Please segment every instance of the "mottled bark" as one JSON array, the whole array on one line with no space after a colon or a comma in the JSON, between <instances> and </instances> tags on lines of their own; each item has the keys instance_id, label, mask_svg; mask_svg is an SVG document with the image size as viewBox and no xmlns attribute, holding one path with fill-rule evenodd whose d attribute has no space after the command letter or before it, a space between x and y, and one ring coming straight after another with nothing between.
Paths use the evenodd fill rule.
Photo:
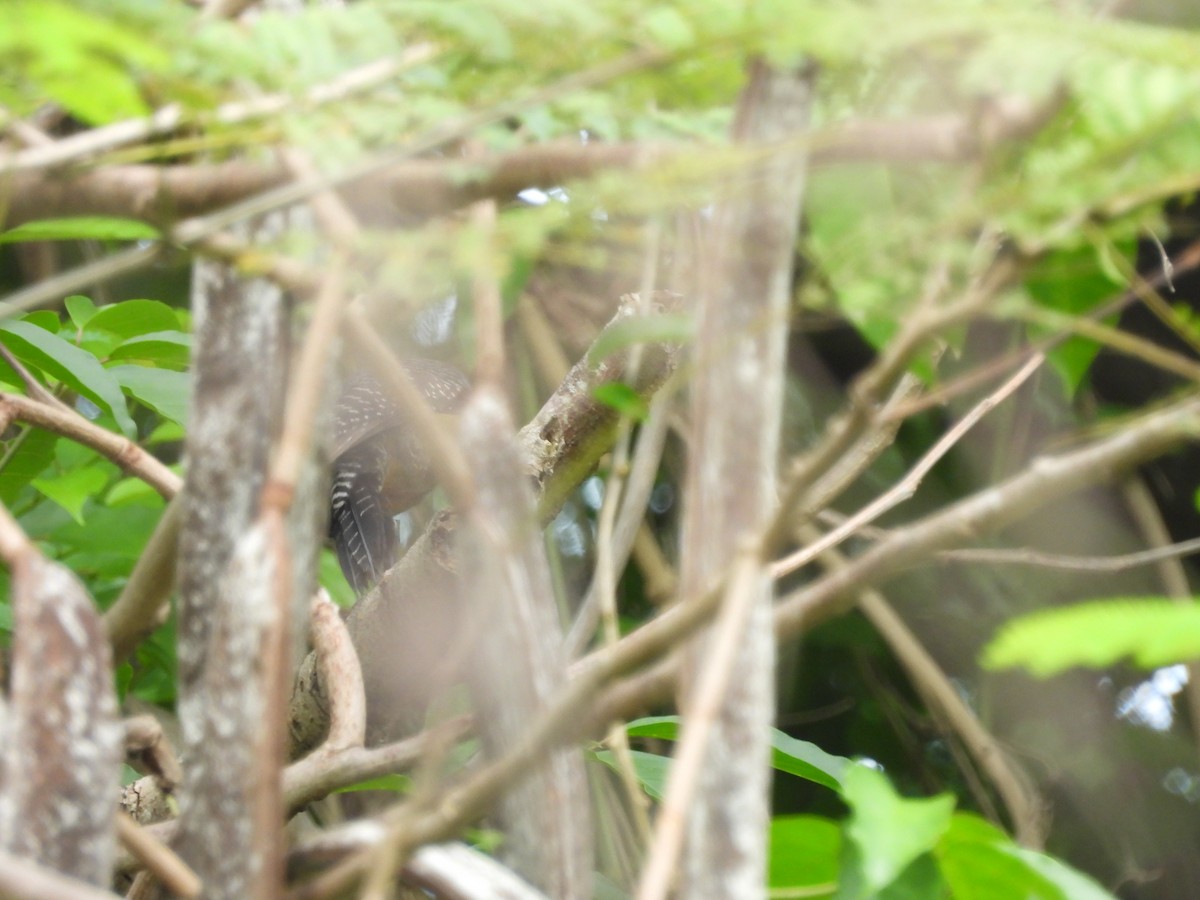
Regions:
<instances>
[{"instance_id":1,"label":"mottled bark","mask_svg":"<svg viewBox=\"0 0 1200 900\"><path fill-rule=\"evenodd\" d=\"M273 721L264 706L272 673L264 670L264 653L277 620L266 534L254 527L279 412L285 367L286 303L280 289L213 263L198 266L193 301L195 319L194 390L187 448L188 465L179 567L178 650L180 689L178 705L186 764L177 849L204 881L208 898L263 896L264 886L277 876L271 856L279 819L262 834L263 811L254 807L271 799L263 794L261 756L278 736L269 733Z\"/></svg>"},{"instance_id":2,"label":"mottled bark","mask_svg":"<svg viewBox=\"0 0 1200 900\"><path fill-rule=\"evenodd\" d=\"M122 753L122 729L118 721L108 642L93 600L66 567L47 561L30 545L10 562L15 626L11 660L10 693L3 725L3 754L0 770L0 848L92 885L108 885L116 853L113 815L118 794L118 776Z\"/></svg>"},{"instance_id":3,"label":"mottled bark","mask_svg":"<svg viewBox=\"0 0 1200 900\"><path fill-rule=\"evenodd\" d=\"M774 503L792 253L800 211L804 169L803 133L808 121L809 87L805 74L776 72L756 63L740 103L734 139L754 146L769 145L760 163L728 184L726 198L718 210L705 258L709 267L702 280L692 401L694 427L685 495L680 592L683 597L699 596L727 569L745 541L761 534ZM755 592L688 814L681 894L690 898L750 898L764 893L769 780L769 728L774 716L774 641L771 612L772 578L761 568L750 589ZM681 708L686 716L714 637L706 632L695 639L681 692Z\"/></svg>"},{"instance_id":4,"label":"mottled bark","mask_svg":"<svg viewBox=\"0 0 1200 900\"><path fill-rule=\"evenodd\" d=\"M524 474L511 419L499 390L486 386L478 388L462 414L462 445L476 478L476 502L465 518L459 542L464 599L480 627L469 675L479 715L478 724L485 751L493 756L503 753L528 727L566 676L565 655L544 546L535 516L534 494ZM548 894L563 899L591 897L590 803L580 750L563 747L502 797L499 814L506 836L504 851L518 870Z\"/></svg>"}]
</instances>

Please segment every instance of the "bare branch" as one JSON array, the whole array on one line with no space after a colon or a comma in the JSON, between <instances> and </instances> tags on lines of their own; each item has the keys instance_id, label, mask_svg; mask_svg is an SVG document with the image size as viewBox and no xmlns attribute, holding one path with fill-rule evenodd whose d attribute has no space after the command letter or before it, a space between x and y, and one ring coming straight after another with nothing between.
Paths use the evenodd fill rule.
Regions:
<instances>
[{"instance_id":1,"label":"bare branch","mask_svg":"<svg viewBox=\"0 0 1200 900\"><path fill-rule=\"evenodd\" d=\"M121 900L120 895L93 886L65 875L53 868L40 865L28 859L16 857L0 849L0 899L5 900Z\"/></svg>"},{"instance_id":2,"label":"bare branch","mask_svg":"<svg viewBox=\"0 0 1200 900\"><path fill-rule=\"evenodd\" d=\"M68 438L93 449L113 462L129 475L140 478L166 498L172 497L180 488L182 479L143 449L126 438L93 424L77 413L17 394L0 391L0 409L7 407L20 420Z\"/></svg>"},{"instance_id":3,"label":"bare branch","mask_svg":"<svg viewBox=\"0 0 1200 900\"><path fill-rule=\"evenodd\" d=\"M172 850L133 820L128 814L118 810L116 819L119 838L124 846L135 856L144 867L156 877L163 886L173 894L191 900L201 895L202 885L196 874Z\"/></svg>"},{"instance_id":4,"label":"bare branch","mask_svg":"<svg viewBox=\"0 0 1200 900\"><path fill-rule=\"evenodd\" d=\"M894 487L885 492L833 530L815 542L774 563L771 569L774 578L780 578L806 565L826 550L834 548L860 529L913 496L924 478L934 466L977 422L1019 388L1044 362L1044 357L1039 354L1033 357L994 393L984 398L938 440Z\"/></svg>"}]
</instances>

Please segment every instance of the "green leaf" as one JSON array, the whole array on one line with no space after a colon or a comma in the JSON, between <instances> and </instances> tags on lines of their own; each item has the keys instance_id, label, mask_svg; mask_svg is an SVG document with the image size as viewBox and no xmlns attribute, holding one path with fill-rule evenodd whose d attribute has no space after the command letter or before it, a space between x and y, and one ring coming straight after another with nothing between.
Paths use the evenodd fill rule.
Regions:
<instances>
[{"instance_id":1,"label":"green leaf","mask_svg":"<svg viewBox=\"0 0 1200 900\"><path fill-rule=\"evenodd\" d=\"M1042 854L1020 848L1002 831L972 814L955 813L949 828L934 852L942 876L956 900L1007 900L1014 897L1042 900L1111 900L1110 895L1093 882L1066 866Z\"/></svg>"},{"instance_id":2,"label":"green leaf","mask_svg":"<svg viewBox=\"0 0 1200 900\"><path fill-rule=\"evenodd\" d=\"M412 781L410 777L402 774L392 774L378 777L336 789L335 793L350 793L373 790L388 791L400 793L405 793L412 789Z\"/></svg>"},{"instance_id":3,"label":"green leaf","mask_svg":"<svg viewBox=\"0 0 1200 900\"><path fill-rule=\"evenodd\" d=\"M1074 666L1097 667L1111 665L1127 655L1139 666L1150 668L1200 658L1200 603L1180 604L1167 599L1156 598L1115 598L1036 612L1010 621L983 651L982 663L990 669L1023 666L1036 676L1045 677Z\"/></svg>"},{"instance_id":4,"label":"green leaf","mask_svg":"<svg viewBox=\"0 0 1200 900\"><path fill-rule=\"evenodd\" d=\"M105 505L113 507L134 503L145 504L157 507L163 506L164 502L160 494L140 478L130 477L119 480L107 493L105 497Z\"/></svg>"},{"instance_id":5,"label":"green leaf","mask_svg":"<svg viewBox=\"0 0 1200 900\"><path fill-rule=\"evenodd\" d=\"M71 469L52 477L37 478L31 483L38 491L68 512L77 523L84 524L82 510L85 503L97 494L107 484L108 476L106 472L94 466L85 466Z\"/></svg>"},{"instance_id":6,"label":"green leaf","mask_svg":"<svg viewBox=\"0 0 1200 900\"><path fill-rule=\"evenodd\" d=\"M136 436L136 427L130 416L119 384L112 374L104 368L94 356L51 333L28 322L19 320L0 323L0 340L20 361L38 368L67 385L113 415L120 430L128 437Z\"/></svg>"},{"instance_id":7,"label":"green leaf","mask_svg":"<svg viewBox=\"0 0 1200 900\"><path fill-rule=\"evenodd\" d=\"M75 4L45 0L8 0L4 15L5 27L0 30L0 56L23 61L22 73L42 100L54 100L86 123L97 124L116 119L147 114L149 110L139 90L137 68L162 68L170 59L168 51L149 36L121 26L113 17L95 15Z\"/></svg>"},{"instance_id":8,"label":"green leaf","mask_svg":"<svg viewBox=\"0 0 1200 900\"><path fill-rule=\"evenodd\" d=\"M1124 266L1132 266L1129 261L1136 253L1134 242L1128 239L1118 246L1105 242L1097 248L1089 245L1055 251L1038 260L1024 281L1030 296L1038 305L1057 313L1075 316L1084 315L1097 307L1124 286L1124 280L1117 278L1111 258L1111 253L1121 253L1125 258ZM1050 351L1050 361L1066 382L1069 393L1073 394L1085 376L1099 349L1097 341L1077 336L1068 338ZM1034 334L1048 334L1052 329L1035 328Z\"/></svg>"},{"instance_id":9,"label":"green leaf","mask_svg":"<svg viewBox=\"0 0 1200 900\"><path fill-rule=\"evenodd\" d=\"M778 816L770 823L768 881L771 897L821 897L830 895L837 887L841 841L841 830L837 823L821 817L808 815Z\"/></svg>"},{"instance_id":10,"label":"green leaf","mask_svg":"<svg viewBox=\"0 0 1200 900\"><path fill-rule=\"evenodd\" d=\"M773 728L771 734L773 752L772 762L773 768L840 791L845 770L855 764L849 759L827 753L815 744L797 739Z\"/></svg>"},{"instance_id":11,"label":"green leaf","mask_svg":"<svg viewBox=\"0 0 1200 900\"><path fill-rule=\"evenodd\" d=\"M821 784L834 790L840 790L842 777L847 767L853 765L852 760L826 753L814 744L794 738L777 729L771 728L772 768ZM678 715L637 719L627 725L627 734L631 737L650 737L676 741L680 722Z\"/></svg>"},{"instance_id":12,"label":"green leaf","mask_svg":"<svg viewBox=\"0 0 1200 900\"><path fill-rule=\"evenodd\" d=\"M131 337L109 352L108 360L136 361L158 367L179 370L186 369L190 360L191 338L186 333L178 331L161 331Z\"/></svg>"},{"instance_id":13,"label":"green leaf","mask_svg":"<svg viewBox=\"0 0 1200 900\"><path fill-rule=\"evenodd\" d=\"M124 241L157 239L160 235L159 230L139 220L104 217L73 217L69 218L35 220L0 233L0 244L34 241L87 240L107 240Z\"/></svg>"},{"instance_id":14,"label":"green leaf","mask_svg":"<svg viewBox=\"0 0 1200 900\"><path fill-rule=\"evenodd\" d=\"M0 471L0 501L10 505L15 501L20 490L45 471L52 463L58 436L46 431L30 427L24 430L19 437L20 444Z\"/></svg>"},{"instance_id":15,"label":"green leaf","mask_svg":"<svg viewBox=\"0 0 1200 900\"><path fill-rule=\"evenodd\" d=\"M167 369L157 369L134 365L111 366L108 370L116 378L121 387L137 400L165 417L186 427L187 415L190 396L190 375L185 372L178 372Z\"/></svg>"},{"instance_id":16,"label":"green leaf","mask_svg":"<svg viewBox=\"0 0 1200 900\"><path fill-rule=\"evenodd\" d=\"M648 796L655 800L661 801L665 793L667 779L671 762L670 758L641 751L631 751L635 775L639 783ZM598 761L619 772L619 765L612 751L600 750L590 754Z\"/></svg>"},{"instance_id":17,"label":"green leaf","mask_svg":"<svg viewBox=\"0 0 1200 900\"><path fill-rule=\"evenodd\" d=\"M681 344L689 341L694 333L694 322L691 316L678 313L664 313L644 316L631 316L615 323L604 330L588 352L588 364L594 367L611 355L637 343L660 343Z\"/></svg>"},{"instance_id":18,"label":"green leaf","mask_svg":"<svg viewBox=\"0 0 1200 900\"><path fill-rule=\"evenodd\" d=\"M1092 879L1058 860L1045 854L1013 845L1007 852L1021 861L1033 871L1057 887L1063 900L1114 900L1113 896Z\"/></svg>"},{"instance_id":19,"label":"green leaf","mask_svg":"<svg viewBox=\"0 0 1200 900\"><path fill-rule=\"evenodd\" d=\"M860 858L866 889L870 895L888 886L912 863L935 846L949 826L956 801L951 794L928 799L908 800L897 794L884 774L865 765L852 765L845 770L843 777L843 797L853 811L845 829Z\"/></svg>"},{"instance_id":20,"label":"green leaf","mask_svg":"<svg viewBox=\"0 0 1200 900\"><path fill-rule=\"evenodd\" d=\"M64 304L73 324L79 329L83 329L97 310L95 303L88 297L81 295L73 295L65 298Z\"/></svg>"},{"instance_id":21,"label":"green leaf","mask_svg":"<svg viewBox=\"0 0 1200 900\"><path fill-rule=\"evenodd\" d=\"M622 382L607 382L595 386L592 390L592 396L601 403L636 421L644 421L649 413L649 406L643 397L632 387Z\"/></svg>"},{"instance_id":22,"label":"green leaf","mask_svg":"<svg viewBox=\"0 0 1200 900\"><path fill-rule=\"evenodd\" d=\"M101 330L125 339L163 332L179 332L179 322L175 309L159 301L144 299L134 299L102 307L88 322L88 330Z\"/></svg>"}]
</instances>

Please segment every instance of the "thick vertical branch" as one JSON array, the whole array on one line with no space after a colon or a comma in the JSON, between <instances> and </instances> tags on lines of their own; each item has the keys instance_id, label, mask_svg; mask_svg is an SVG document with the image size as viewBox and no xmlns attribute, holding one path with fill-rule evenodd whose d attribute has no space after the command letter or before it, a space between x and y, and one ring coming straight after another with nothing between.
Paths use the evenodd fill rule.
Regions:
<instances>
[{"instance_id":1,"label":"thick vertical branch","mask_svg":"<svg viewBox=\"0 0 1200 900\"><path fill-rule=\"evenodd\" d=\"M194 390L187 450L189 460L179 564L179 709L186 766L181 798L179 852L206 884L206 897L262 897L264 881L276 876L271 857L278 827L260 828L269 816L257 807L274 800L262 791L262 753L271 740L264 702L271 676L263 662L276 614L267 536L261 528L254 528L281 401L286 305L280 289L260 281L246 281L226 266L198 265L194 293Z\"/></svg>"},{"instance_id":2,"label":"thick vertical branch","mask_svg":"<svg viewBox=\"0 0 1200 900\"><path fill-rule=\"evenodd\" d=\"M462 415L463 448L477 477L476 504L468 511L459 542L466 601L481 623L479 649L472 674L473 692L478 702L481 735L489 754L499 755L520 737L566 676L565 656L541 534L535 517L534 498L517 449L512 422L499 389L485 384L475 392ZM575 749L555 751L545 765L505 795L500 812L509 850L518 869L552 897L567 899L591 897L591 844L588 794L581 755Z\"/></svg>"},{"instance_id":3,"label":"thick vertical branch","mask_svg":"<svg viewBox=\"0 0 1200 900\"><path fill-rule=\"evenodd\" d=\"M810 86L805 72L776 73L760 63L754 65L739 107L734 136L740 142L765 146L762 162L732 184L717 217L708 254L713 266L700 302L693 401L694 431L687 485L681 577L681 596L701 596L718 573L726 570L745 541L760 533L775 502L775 480L792 255L800 211L805 165L802 136L808 121ZM743 632L707 744L706 762L687 812L687 841L681 895L696 898L754 897L761 894L765 880L765 838L768 814L768 728L774 716L774 644L771 613L771 576L761 567L745 590L754 594L741 624ZM696 695L713 641L712 634L701 634L695 641L681 695L683 713L706 701ZM739 600L731 590L727 603Z\"/></svg>"},{"instance_id":4,"label":"thick vertical branch","mask_svg":"<svg viewBox=\"0 0 1200 900\"><path fill-rule=\"evenodd\" d=\"M45 560L5 510L0 510L0 552L11 571L15 631L11 657L10 693L6 711L0 707L3 755L0 759L0 848L94 885L108 885L116 852L113 812L117 798L117 776L122 755L122 730L117 720L108 641L94 603L78 580L64 566Z\"/></svg>"}]
</instances>

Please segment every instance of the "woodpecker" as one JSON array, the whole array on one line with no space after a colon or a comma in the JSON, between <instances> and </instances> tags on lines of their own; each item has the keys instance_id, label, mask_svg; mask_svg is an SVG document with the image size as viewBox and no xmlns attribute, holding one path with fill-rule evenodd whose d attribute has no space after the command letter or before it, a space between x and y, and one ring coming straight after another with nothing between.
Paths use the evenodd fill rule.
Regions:
<instances>
[{"instance_id":1,"label":"woodpecker","mask_svg":"<svg viewBox=\"0 0 1200 900\"><path fill-rule=\"evenodd\" d=\"M330 532L342 570L358 597L367 592L396 561L398 541L394 517L418 503L435 485L433 470L420 439L409 425L403 412L374 377L360 370L347 378L335 409L335 437L331 500ZM436 413L456 412L470 387L465 375L451 364L417 358L404 361L406 372Z\"/></svg>"}]
</instances>

